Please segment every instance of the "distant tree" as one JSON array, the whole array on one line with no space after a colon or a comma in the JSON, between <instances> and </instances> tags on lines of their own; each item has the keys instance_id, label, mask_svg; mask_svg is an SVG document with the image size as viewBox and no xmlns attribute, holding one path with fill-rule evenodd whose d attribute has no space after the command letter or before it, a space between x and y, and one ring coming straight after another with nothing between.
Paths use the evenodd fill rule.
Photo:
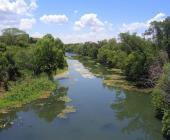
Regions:
<instances>
[{"instance_id":1,"label":"distant tree","mask_svg":"<svg viewBox=\"0 0 170 140\"><path fill-rule=\"evenodd\" d=\"M27 47L29 44L29 35L27 34L19 34L21 35L17 35L16 38L15 45L19 45L21 47Z\"/></svg>"},{"instance_id":2,"label":"distant tree","mask_svg":"<svg viewBox=\"0 0 170 140\"><path fill-rule=\"evenodd\" d=\"M39 38L30 37L29 39L29 43L32 44L36 44L39 39Z\"/></svg>"},{"instance_id":3,"label":"distant tree","mask_svg":"<svg viewBox=\"0 0 170 140\"><path fill-rule=\"evenodd\" d=\"M10 45L19 45L24 46L28 43L29 39L29 35L25 32L19 29L15 28L5 28L7 29L3 29L2 32L2 37L5 44Z\"/></svg>"},{"instance_id":4,"label":"distant tree","mask_svg":"<svg viewBox=\"0 0 170 140\"><path fill-rule=\"evenodd\" d=\"M152 41L156 44L157 48L157 50L161 50L160 49L167 51L167 52L169 56L170 59L170 17L168 17L163 21L158 22L156 21L152 22L149 29L145 32L145 35L150 37Z\"/></svg>"}]
</instances>

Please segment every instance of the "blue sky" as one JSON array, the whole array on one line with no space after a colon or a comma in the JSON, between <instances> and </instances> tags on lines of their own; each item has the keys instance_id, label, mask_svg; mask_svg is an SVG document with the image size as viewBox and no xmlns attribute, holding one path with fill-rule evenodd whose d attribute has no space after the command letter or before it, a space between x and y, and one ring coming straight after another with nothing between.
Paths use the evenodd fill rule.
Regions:
<instances>
[{"instance_id":1,"label":"blue sky","mask_svg":"<svg viewBox=\"0 0 170 140\"><path fill-rule=\"evenodd\" d=\"M22 29L33 35L31 36L40 37L47 33L50 33L57 37L61 38L66 43L74 42L95 41L115 37L121 32L137 32L140 36L141 32L142 32L148 28L150 22L154 20L160 21L166 18L170 13L170 0L142 0L140 1L134 0L85 0L87 1L77 0L72 1L70 0L33 0L0 0L0 29L8 27L17 27Z\"/></svg>"}]
</instances>

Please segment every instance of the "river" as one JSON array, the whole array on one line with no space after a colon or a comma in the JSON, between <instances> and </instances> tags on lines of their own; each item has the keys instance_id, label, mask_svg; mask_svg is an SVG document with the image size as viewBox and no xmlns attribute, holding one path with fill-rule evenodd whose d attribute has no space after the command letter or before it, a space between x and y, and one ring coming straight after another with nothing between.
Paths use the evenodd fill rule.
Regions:
<instances>
[{"instance_id":1,"label":"river","mask_svg":"<svg viewBox=\"0 0 170 140\"><path fill-rule=\"evenodd\" d=\"M9 114L5 114L0 117L1 122L4 122L5 127L0 129L0 140L164 140L161 133L161 122L154 117L154 111L150 101L150 96L146 94L127 92L113 88L109 88L103 84L103 79L94 75L92 72L79 61L74 59L68 59L67 61L69 66L68 73L65 77L59 78L59 82L60 88L48 99L39 100L19 109L14 110Z\"/></svg>"}]
</instances>

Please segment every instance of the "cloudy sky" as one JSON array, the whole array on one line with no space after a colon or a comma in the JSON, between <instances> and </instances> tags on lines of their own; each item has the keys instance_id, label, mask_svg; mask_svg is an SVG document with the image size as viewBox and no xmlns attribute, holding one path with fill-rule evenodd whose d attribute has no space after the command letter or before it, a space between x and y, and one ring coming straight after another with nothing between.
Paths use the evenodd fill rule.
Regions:
<instances>
[{"instance_id":1,"label":"cloudy sky","mask_svg":"<svg viewBox=\"0 0 170 140\"><path fill-rule=\"evenodd\" d=\"M141 1L133 0L74 0L0 0L0 31L4 28L11 27L16 27L26 31L31 35L35 37L40 37L45 34L50 33L57 37L61 38L65 43L79 42L90 41L95 41L115 37L121 32L136 32L140 35L141 32L148 28L150 22L155 20L160 21L164 19L169 15L170 16L170 0L139 0Z\"/></svg>"}]
</instances>

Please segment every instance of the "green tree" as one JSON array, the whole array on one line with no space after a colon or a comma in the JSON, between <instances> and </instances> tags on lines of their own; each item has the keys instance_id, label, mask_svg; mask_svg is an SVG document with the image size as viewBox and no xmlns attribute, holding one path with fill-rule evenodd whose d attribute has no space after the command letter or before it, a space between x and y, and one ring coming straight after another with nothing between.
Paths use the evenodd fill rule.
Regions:
<instances>
[{"instance_id":1,"label":"green tree","mask_svg":"<svg viewBox=\"0 0 170 140\"><path fill-rule=\"evenodd\" d=\"M43 37L43 38L38 41L36 47L34 55L35 56L34 61L34 73L37 74L41 74L39 73L44 72L50 75L59 68L63 68L65 63L64 56L64 55L61 49L56 46L57 45L55 39L52 37L53 36L48 34Z\"/></svg>"},{"instance_id":2,"label":"green tree","mask_svg":"<svg viewBox=\"0 0 170 140\"><path fill-rule=\"evenodd\" d=\"M152 94L152 101L154 106L156 110L157 116L160 118L164 117L163 118L162 122L163 124L162 133L163 131L164 136L169 137L170 137L170 122L169 124L170 120L170 64L168 63L167 65L166 63L163 69L163 73L159 81L158 80L158 84L154 90Z\"/></svg>"},{"instance_id":3,"label":"green tree","mask_svg":"<svg viewBox=\"0 0 170 140\"><path fill-rule=\"evenodd\" d=\"M27 44L29 40L29 35L25 32L19 29L15 28L5 28L7 29L3 29L2 32L2 38L4 39L2 39L5 44L10 45L18 45L25 46L25 44Z\"/></svg>"},{"instance_id":4,"label":"green tree","mask_svg":"<svg viewBox=\"0 0 170 140\"><path fill-rule=\"evenodd\" d=\"M13 58L12 54L11 54L7 52L6 51L6 47L2 44L0 44L0 86L4 86L2 87L6 90L8 90L8 81L15 81L17 77L21 76L20 75L19 71L15 63L15 60Z\"/></svg>"},{"instance_id":5,"label":"green tree","mask_svg":"<svg viewBox=\"0 0 170 140\"><path fill-rule=\"evenodd\" d=\"M8 62L5 56L4 57L4 53L3 55L1 51L0 53L0 86L2 87L6 90L8 90L8 85L7 87L8 83L8 73L7 72Z\"/></svg>"},{"instance_id":6,"label":"green tree","mask_svg":"<svg viewBox=\"0 0 170 140\"><path fill-rule=\"evenodd\" d=\"M170 17L168 17L163 21L159 22L155 21L151 23L150 27L145 33L145 35L147 35L151 36L151 39L156 45L157 50L161 50L160 49L167 51L167 52L169 56L170 59Z\"/></svg>"}]
</instances>

